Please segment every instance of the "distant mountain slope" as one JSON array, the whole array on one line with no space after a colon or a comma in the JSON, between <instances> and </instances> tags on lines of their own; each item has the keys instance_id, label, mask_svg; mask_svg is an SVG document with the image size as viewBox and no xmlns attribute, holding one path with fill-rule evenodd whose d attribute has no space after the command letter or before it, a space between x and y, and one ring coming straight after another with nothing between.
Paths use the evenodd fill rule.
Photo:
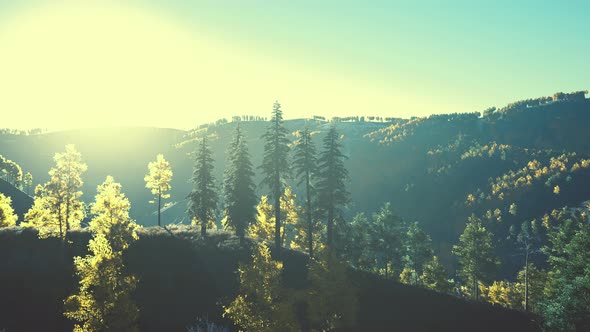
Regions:
<instances>
[{"instance_id":1,"label":"distant mountain slope","mask_svg":"<svg viewBox=\"0 0 590 332\"><path fill-rule=\"evenodd\" d=\"M348 187L352 194L352 203L345 213L348 218L357 212L373 213L388 200L397 214L419 222L432 237L435 248L447 266L455 264L450 252L464 228L466 218L473 213L487 220L487 225L496 235L497 246L504 265L498 278L513 276L523 263L513 255L514 243L506 239L509 226L535 218L539 218L557 208L579 205L590 197L590 101L579 93L570 99L545 97L515 102L503 108L486 110L482 116L478 113L466 114L434 115L426 118L394 119L392 123L370 122L337 122L338 130L343 134L344 152L349 158L345 163L352 177ZM131 215L144 225L156 224L155 207L147 202L152 198L143 181L148 162L161 152L171 163L174 173L171 202L176 203L163 213L164 223L187 222L185 197L191 189L190 180L193 162L188 154L196 147L194 139L200 132L147 128L122 128L59 132L33 136L0 136L0 153L20 164L25 170L33 173L36 183L45 181L55 152L63 151L65 144L74 143L90 168L84 176L83 199L92 203L98 184L110 173L123 185L123 190L132 202ZM208 126L207 134L216 137L211 141L218 185L222 179L227 147L235 129L236 122ZM267 126L267 122L249 121L240 123L248 138L253 164L258 167L262 159L263 143L260 137ZM286 120L285 125L292 132L306 125L320 133L314 137L321 151L321 139L329 123L312 120ZM257 188L258 195L266 194L266 188ZM261 183L259 173L255 183ZM295 193L301 193L301 188L295 188Z\"/></svg>"}]
</instances>

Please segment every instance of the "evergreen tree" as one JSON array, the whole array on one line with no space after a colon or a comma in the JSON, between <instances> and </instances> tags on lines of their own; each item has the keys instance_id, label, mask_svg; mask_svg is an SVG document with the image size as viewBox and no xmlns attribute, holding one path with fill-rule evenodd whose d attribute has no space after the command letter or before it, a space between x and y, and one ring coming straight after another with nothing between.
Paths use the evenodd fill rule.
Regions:
<instances>
[{"instance_id":1,"label":"evergreen tree","mask_svg":"<svg viewBox=\"0 0 590 332\"><path fill-rule=\"evenodd\" d=\"M419 277L422 273L423 265L432 257L433 253L431 245L431 237L427 234L419 227L417 222L415 222L410 225L405 237L406 247L406 254L405 259L407 266L415 272L413 284L419 284Z\"/></svg>"},{"instance_id":2,"label":"evergreen tree","mask_svg":"<svg viewBox=\"0 0 590 332\"><path fill-rule=\"evenodd\" d=\"M196 154L195 163L192 180L193 186L192 192L188 195L189 201L188 206L189 214L192 220L199 222L201 226L201 235L206 237L206 230L209 222L215 220L215 211L217 207L217 195L215 188L213 173L213 159L205 137L203 137L199 149Z\"/></svg>"},{"instance_id":3,"label":"evergreen tree","mask_svg":"<svg viewBox=\"0 0 590 332\"><path fill-rule=\"evenodd\" d=\"M15 226L18 218L19 217L15 214L11 204L12 201L10 197L5 196L4 194L0 193L0 228L5 227L10 227Z\"/></svg>"},{"instance_id":4,"label":"evergreen tree","mask_svg":"<svg viewBox=\"0 0 590 332\"><path fill-rule=\"evenodd\" d=\"M516 242L524 257L524 269L523 267L524 277L523 283L524 289L524 310L529 312L529 283L528 272L530 256L538 252L538 248L537 246L539 241L538 232L538 228L535 220L530 222L526 221L521 224L520 230L516 235L512 226L510 230L511 235L516 237Z\"/></svg>"},{"instance_id":5,"label":"evergreen tree","mask_svg":"<svg viewBox=\"0 0 590 332\"><path fill-rule=\"evenodd\" d=\"M24 177L23 180L24 185L27 195L30 195L31 187L32 189L33 179L32 174L29 172L27 172Z\"/></svg>"},{"instance_id":6,"label":"evergreen tree","mask_svg":"<svg viewBox=\"0 0 590 332\"><path fill-rule=\"evenodd\" d=\"M378 213L373 214L373 221L370 226L369 233L369 241L371 249L375 252L378 265L384 269L386 279L389 275L390 266L399 272L402 268L402 260L405 250L404 246L406 231L406 227L402 218L393 214L390 203L385 203Z\"/></svg>"},{"instance_id":7,"label":"evergreen tree","mask_svg":"<svg viewBox=\"0 0 590 332\"><path fill-rule=\"evenodd\" d=\"M439 261L437 256L433 256L431 260L424 265L422 274L420 277L420 281L423 286L429 289L444 293L449 293L451 286L447 278L447 273L444 268L444 267Z\"/></svg>"},{"instance_id":8,"label":"evergreen tree","mask_svg":"<svg viewBox=\"0 0 590 332\"><path fill-rule=\"evenodd\" d=\"M170 164L164 157L162 154L158 154L155 161L148 164L149 173L143 178L146 183L146 188L151 189L151 193L157 197L158 211L158 226L161 226L161 200L169 198L170 194L165 193L172 189L170 184L173 174Z\"/></svg>"},{"instance_id":9,"label":"evergreen tree","mask_svg":"<svg viewBox=\"0 0 590 332\"><path fill-rule=\"evenodd\" d=\"M65 152L55 154L54 159L56 166L49 171L50 180L42 186L38 186L35 191L35 199L33 207L29 210L25 216L25 220L24 227L35 227L39 229L39 237L44 238L50 236L57 236L65 242L70 229L74 228L78 228L85 215L85 208L84 204L80 199L82 193L79 189L83 184L81 176L88 168L81 160L81 154L77 151L73 145L68 145Z\"/></svg>"},{"instance_id":10,"label":"evergreen tree","mask_svg":"<svg viewBox=\"0 0 590 332\"><path fill-rule=\"evenodd\" d=\"M237 325L241 327L246 331L272 332L277 331L299 331L297 321L294 315L295 309L281 284L281 279L283 264L272 259L269 248L262 242L256 247L252 257L252 261L247 264L240 264L239 270L240 282L240 293L229 306L225 307L223 317L228 317Z\"/></svg>"},{"instance_id":11,"label":"evergreen tree","mask_svg":"<svg viewBox=\"0 0 590 332\"><path fill-rule=\"evenodd\" d=\"M479 283L482 279L487 278L494 269L498 263L497 259L494 255L493 238L493 234L484 227L480 219L473 215L469 217L464 232L460 235L459 244L453 246L453 253L458 257L460 267L459 274L468 284L472 286L473 295L476 300L479 298Z\"/></svg>"},{"instance_id":12,"label":"evergreen tree","mask_svg":"<svg viewBox=\"0 0 590 332\"><path fill-rule=\"evenodd\" d=\"M346 188L346 182L348 179L348 172L344 166L343 160L347 157L341 152L342 146L339 134L336 130L335 126L331 126L323 140L323 150L318 161L319 165L317 188L318 194L318 205L327 218L327 247L333 246L334 232L334 222L341 207L350 201L350 195Z\"/></svg>"},{"instance_id":13,"label":"evergreen tree","mask_svg":"<svg viewBox=\"0 0 590 332\"><path fill-rule=\"evenodd\" d=\"M242 133L238 122L235 136L228 149L228 166L225 171L224 184L224 188L226 209L226 227L234 230L242 243L249 225L256 220L256 205L257 199L255 193L255 187L252 179L254 175L245 137Z\"/></svg>"},{"instance_id":14,"label":"evergreen tree","mask_svg":"<svg viewBox=\"0 0 590 332\"><path fill-rule=\"evenodd\" d=\"M65 302L65 316L76 321L74 331L84 332L105 331L138 331L137 321L139 316L139 310L130 295L137 285L137 278L126 273L123 261L123 252L128 248L129 244L137 239L136 231L139 226L129 217L130 202L121 191L121 185L114 182L113 178L109 176L98 188L98 192L95 203L91 205L91 211L95 216L90 223L90 227L93 237L89 243L90 254L85 257L74 257L76 272L80 279L78 292L68 297Z\"/></svg>"},{"instance_id":15,"label":"evergreen tree","mask_svg":"<svg viewBox=\"0 0 590 332\"><path fill-rule=\"evenodd\" d=\"M590 327L590 250L590 221L586 212L570 212L564 209L558 218L560 222L556 225L549 225L548 238L548 244L542 249L548 257L548 261L551 267L545 293L545 298L543 305L543 311L546 324L549 330L564 331L588 331Z\"/></svg>"},{"instance_id":16,"label":"evergreen tree","mask_svg":"<svg viewBox=\"0 0 590 332\"><path fill-rule=\"evenodd\" d=\"M270 124L262 137L265 141L262 165L260 167L264 176L262 183L270 189L270 193L269 197L274 200L275 228L275 246L277 249L277 254L280 254L281 242L281 212L280 199L283 192L283 183L285 175L289 175L290 166L288 161L289 145L288 132L283 123L283 114L281 106L278 102L274 102Z\"/></svg>"},{"instance_id":17,"label":"evergreen tree","mask_svg":"<svg viewBox=\"0 0 590 332\"><path fill-rule=\"evenodd\" d=\"M307 126L302 131L298 133L299 139L295 142L293 166L295 172L295 176L299 179L298 185L305 185L306 200L305 212L307 223L307 230L301 229L299 233L305 232L308 252L310 257L313 257L314 241L314 234L317 227L314 223L313 219L312 198L312 185L315 181L317 174L317 162L315 145L312 139L312 134Z\"/></svg>"}]
</instances>

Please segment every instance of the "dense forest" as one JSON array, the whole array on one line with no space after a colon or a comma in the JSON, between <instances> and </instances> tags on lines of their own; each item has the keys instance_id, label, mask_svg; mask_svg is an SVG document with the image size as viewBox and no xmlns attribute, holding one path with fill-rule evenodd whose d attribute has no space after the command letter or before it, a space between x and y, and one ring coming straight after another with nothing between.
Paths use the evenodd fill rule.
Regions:
<instances>
[{"instance_id":1,"label":"dense forest","mask_svg":"<svg viewBox=\"0 0 590 332\"><path fill-rule=\"evenodd\" d=\"M5 300L0 305L0 330L23 331L43 328L82 331L151 331L172 330L209 331L361 331L365 330L452 331L590 331L590 133L585 126L590 118L590 101L585 90L514 102L502 108L489 108L480 113L435 115L405 119L392 117L360 116L284 120L282 106L276 101L269 118L243 115L202 125L188 131L148 128L91 129L58 132L2 130L0 137L0 291ZM36 320L24 317L28 312L38 316Z\"/></svg>"}]
</instances>

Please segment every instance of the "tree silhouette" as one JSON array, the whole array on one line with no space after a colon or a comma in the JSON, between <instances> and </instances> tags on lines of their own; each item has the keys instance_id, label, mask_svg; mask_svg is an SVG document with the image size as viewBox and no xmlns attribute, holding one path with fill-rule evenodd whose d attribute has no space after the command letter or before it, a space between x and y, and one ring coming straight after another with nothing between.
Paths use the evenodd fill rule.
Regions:
<instances>
[{"instance_id":1,"label":"tree silhouette","mask_svg":"<svg viewBox=\"0 0 590 332\"><path fill-rule=\"evenodd\" d=\"M348 172L344 166L343 160L347 158L341 151L342 147L340 136L336 130L335 126L331 126L323 141L323 150L319 159L319 172L317 186L319 208L324 212L327 217L327 247L333 246L334 230L334 221L339 208L346 204L350 201L350 195L346 188L345 182L348 180Z\"/></svg>"},{"instance_id":2,"label":"tree silhouette","mask_svg":"<svg viewBox=\"0 0 590 332\"><path fill-rule=\"evenodd\" d=\"M263 160L261 166L264 177L262 183L270 189L270 193L269 197L274 200L275 226L275 246L277 249L277 254L280 254L281 242L281 212L280 199L283 192L283 177L289 174L290 166L288 162L289 144L288 133L287 129L283 126L283 115L280 103L274 102L270 124L262 137L265 140Z\"/></svg>"},{"instance_id":3,"label":"tree silhouette","mask_svg":"<svg viewBox=\"0 0 590 332\"><path fill-rule=\"evenodd\" d=\"M213 159L205 137L203 137L195 158L195 163L192 180L193 185L193 189L188 196L189 200L188 206L189 214L192 220L196 219L201 224L201 235L206 237L206 231L208 223L215 218L215 211L217 207L217 194L215 188L213 173Z\"/></svg>"},{"instance_id":4,"label":"tree silhouette","mask_svg":"<svg viewBox=\"0 0 590 332\"><path fill-rule=\"evenodd\" d=\"M313 238L314 229L312 203L312 185L315 180L318 171L315 145L312 139L312 135L307 125L299 134L299 139L295 142L293 166L295 172L295 176L299 179L298 185L305 184L306 200L306 206L305 210L307 225L307 243L309 256L313 257Z\"/></svg>"},{"instance_id":5,"label":"tree silhouette","mask_svg":"<svg viewBox=\"0 0 590 332\"><path fill-rule=\"evenodd\" d=\"M255 194L255 186L253 180L254 173L247 146L245 137L242 132L238 123L235 136L228 149L228 166L225 171L224 182L224 188L226 209L226 227L234 230L243 244L245 233L250 223L255 222L257 198Z\"/></svg>"},{"instance_id":6,"label":"tree silhouette","mask_svg":"<svg viewBox=\"0 0 590 332\"><path fill-rule=\"evenodd\" d=\"M170 197L170 194L166 194L171 188L170 182L172 178L173 174L169 163L162 154L158 154L155 161L148 164L149 173L143 178L146 183L146 188L151 189L151 193L157 197L158 201L158 226L161 226L161 200Z\"/></svg>"}]
</instances>

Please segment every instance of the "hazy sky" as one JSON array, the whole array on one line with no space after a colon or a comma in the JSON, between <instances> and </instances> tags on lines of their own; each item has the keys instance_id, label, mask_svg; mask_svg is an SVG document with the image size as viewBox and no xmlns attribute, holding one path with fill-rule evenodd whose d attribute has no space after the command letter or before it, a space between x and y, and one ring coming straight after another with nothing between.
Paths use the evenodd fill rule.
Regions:
<instances>
[{"instance_id":1,"label":"hazy sky","mask_svg":"<svg viewBox=\"0 0 590 332\"><path fill-rule=\"evenodd\" d=\"M288 119L316 114L328 116L373 115L404 117L439 113L479 111L520 99L590 88L590 26L588 1L551 2L547 1L331 1L327 0L271 1L170 0L100 1L0 1L0 127L29 128L33 127L58 128L135 125L186 128L238 114L269 115L274 100L280 100Z\"/></svg>"}]
</instances>

